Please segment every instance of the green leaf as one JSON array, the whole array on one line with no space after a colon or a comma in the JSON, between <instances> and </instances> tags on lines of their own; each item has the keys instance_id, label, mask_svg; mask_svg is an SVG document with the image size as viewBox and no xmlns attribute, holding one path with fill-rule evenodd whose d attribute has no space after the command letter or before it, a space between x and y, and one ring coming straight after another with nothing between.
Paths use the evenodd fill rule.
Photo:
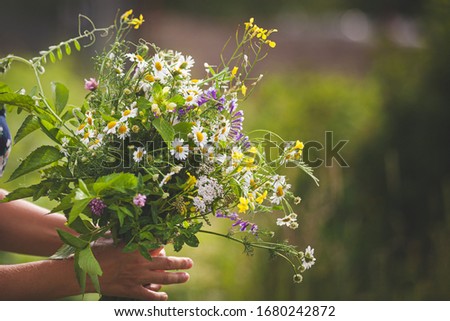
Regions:
<instances>
[{"instance_id":1,"label":"green leaf","mask_svg":"<svg viewBox=\"0 0 450 321\"><path fill-rule=\"evenodd\" d=\"M71 224L79 217L83 210L87 207L89 203L93 198L85 198L81 199L75 199L73 202L73 206L69 214L68 221L69 226Z\"/></svg>"},{"instance_id":2,"label":"green leaf","mask_svg":"<svg viewBox=\"0 0 450 321\"><path fill-rule=\"evenodd\" d=\"M67 104L69 96L69 90L62 84L58 82L52 82L51 85L54 103L55 108L58 115L62 115L61 114Z\"/></svg>"},{"instance_id":3,"label":"green leaf","mask_svg":"<svg viewBox=\"0 0 450 321\"><path fill-rule=\"evenodd\" d=\"M50 146L41 146L35 150L18 166L9 179L9 181L13 180L19 177L41 168L54 162L59 160L64 156L57 148Z\"/></svg>"},{"instance_id":4,"label":"green leaf","mask_svg":"<svg viewBox=\"0 0 450 321\"><path fill-rule=\"evenodd\" d=\"M81 46L79 42L78 43L78 39L77 41L75 38L73 42L75 47L77 51L80 51L81 50Z\"/></svg>"},{"instance_id":5,"label":"green leaf","mask_svg":"<svg viewBox=\"0 0 450 321\"><path fill-rule=\"evenodd\" d=\"M62 60L63 56L61 48L62 47L58 47L57 50L57 56L59 60Z\"/></svg>"},{"instance_id":6,"label":"green leaf","mask_svg":"<svg viewBox=\"0 0 450 321\"><path fill-rule=\"evenodd\" d=\"M167 101L175 103L179 106L182 105L184 105L185 101L186 100L182 97L184 96L178 95L176 95L174 96Z\"/></svg>"},{"instance_id":7,"label":"green leaf","mask_svg":"<svg viewBox=\"0 0 450 321\"><path fill-rule=\"evenodd\" d=\"M64 137L64 133L57 127L52 123L41 118L40 121L40 125L42 130L48 137L54 141L59 144L61 143L61 138Z\"/></svg>"},{"instance_id":8,"label":"green leaf","mask_svg":"<svg viewBox=\"0 0 450 321\"><path fill-rule=\"evenodd\" d=\"M35 185L31 186L18 188L11 192L2 200L0 200L0 203L13 201L14 200L21 199L33 196L35 192Z\"/></svg>"},{"instance_id":9,"label":"green leaf","mask_svg":"<svg viewBox=\"0 0 450 321\"><path fill-rule=\"evenodd\" d=\"M89 242L81 239L63 230L57 228L57 232L61 239L64 243L69 245L80 250L86 248L89 244Z\"/></svg>"},{"instance_id":10,"label":"green leaf","mask_svg":"<svg viewBox=\"0 0 450 321\"><path fill-rule=\"evenodd\" d=\"M164 141L169 145L173 140L175 136L175 131L171 124L169 122L162 118L156 118L152 123Z\"/></svg>"},{"instance_id":11,"label":"green leaf","mask_svg":"<svg viewBox=\"0 0 450 321\"><path fill-rule=\"evenodd\" d=\"M69 227L75 231L81 234L88 234L92 232L95 228L95 227L92 222L92 219L86 215L81 213L78 216L74 221L69 224Z\"/></svg>"},{"instance_id":12,"label":"green leaf","mask_svg":"<svg viewBox=\"0 0 450 321\"><path fill-rule=\"evenodd\" d=\"M76 249L69 245L65 244L59 248L50 258L51 259L56 259L58 260L65 259L72 255L76 252Z\"/></svg>"},{"instance_id":13,"label":"green leaf","mask_svg":"<svg viewBox=\"0 0 450 321\"><path fill-rule=\"evenodd\" d=\"M71 53L71 48L69 43L66 43L65 46L65 51L67 55L70 55Z\"/></svg>"},{"instance_id":14,"label":"green leaf","mask_svg":"<svg viewBox=\"0 0 450 321\"><path fill-rule=\"evenodd\" d=\"M0 82L0 93L10 93L11 91L11 90L6 83Z\"/></svg>"},{"instance_id":15,"label":"green leaf","mask_svg":"<svg viewBox=\"0 0 450 321\"><path fill-rule=\"evenodd\" d=\"M33 115L28 115L21 125L22 126L18 129L16 134L14 138L15 143L17 143L25 137L27 136L36 130L39 129L40 126L38 117L37 117Z\"/></svg>"},{"instance_id":16,"label":"green leaf","mask_svg":"<svg viewBox=\"0 0 450 321\"><path fill-rule=\"evenodd\" d=\"M78 252L78 264L81 270L88 274L92 281L97 292L100 292L100 286L98 280L98 276L101 276L103 273L101 268L90 247L86 247Z\"/></svg>"},{"instance_id":17,"label":"green leaf","mask_svg":"<svg viewBox=\"0 0 450 321\"><path fill-rule=\"evenodd\" d=\"M64 211L72 208L73 207L72 196L73 195L66 195L60 202L57 206L52 209L50 213L56 213Z\"/></svg>"},{"instance_id":18,"label":"green leaf","mask_svg":"<svg viewBox=\"0 0 450 321\"><path fill-rule=\"evenodd\" d=\"M119 206L114 204L109 206L109 209L113 210L116 214L119 220L120 227L122 227L124 225L124 221L126 216L133 217L133 215L130 210L123 206Z\"/></svg>"},{"instance_id":19,"label":"green leaf","mask_svg":"<svg viewBox=\"0 0 450 321\"><path fill-rule=\"evenodd\" d=\"M193 124L191 123L185 122L181 122L177 124L173 126L173 127L175 131L176 135L185 140L187 140L187 136L192 130Z\"/></svg>"},{"instance_id":20,"label":"green leaf","mask_svg":"<svg viewBox=\"0 0 450 321\"><path fill-rule=\"evenodd\" d=\"M97 195L101 194L105 190L112 189L121 192L125 192L130 189L132 190L136 189L138 183L138 179L135 175L128 173L114 173L109 175L100 177L93 185L93 190Z\"/></svg>"},{"instance_id":21,"label":"green leaf","mask_svg":"<svg viewBox=\"0 0 450 321\"><path fill-rule=\"evenodd\" d=\"M14 93L2 92L4 93L0 93L0 104L4 104L23 108L30 112L34 109L35 105L35 104L34 100L30 97L31 96Z\"/></svg>"},{"instance_id":22,"label":"green leaf","mask_svg":"<svg viewBox=\"0 0 450 321\"><path fill-rule=\"evenodd\" d=\"M49 52L49 58L52 63L55 63L56 62L56 58L53 52Z\"/></svg>"},{"instance_id":23,"label":"green leaf","mask_svg":"<svg viewBox=\"0 0 450 321\"><path fill-rule=\"evenodd\" d=\"M194 247L198 247L199 243L199 242L198 238L194 235L190 235L189 237L186 237L185 243L189 246Z\"/></svg>"}]
</instances>

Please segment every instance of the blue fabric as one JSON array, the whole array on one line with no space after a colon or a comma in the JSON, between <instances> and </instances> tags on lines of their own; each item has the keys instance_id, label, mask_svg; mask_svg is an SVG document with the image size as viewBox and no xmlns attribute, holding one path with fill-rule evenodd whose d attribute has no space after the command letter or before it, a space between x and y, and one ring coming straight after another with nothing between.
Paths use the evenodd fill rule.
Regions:
<instances>
[{"instance_id":1,"label":"blue fabric","mask_svg":"<svg viewBox=\"0 0 450 321\"><path fill-rule=\"evenodd\" d=\"M0 106L0 177L2 176L8 159L11 148L11 142L12 144L10 132L6 122L6 117L4 108Z\"/></svg>"}]
</instances>

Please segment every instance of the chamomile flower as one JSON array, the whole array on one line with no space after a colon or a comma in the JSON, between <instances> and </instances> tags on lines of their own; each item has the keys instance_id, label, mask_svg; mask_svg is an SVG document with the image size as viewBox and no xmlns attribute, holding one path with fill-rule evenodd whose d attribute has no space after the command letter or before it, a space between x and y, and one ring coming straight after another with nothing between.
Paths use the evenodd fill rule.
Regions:
<instances>
[{"instance_id":1,"label":"chamomile flower","mask_svg":"<svg viewBox=\"0 0 450 321\"><path fill-rule=\"evenodd\" d=\"M94 137L95 136L95 132L93 130L89 129L90 130L85 131L82 139L81 140L82 143L86 145L88 145L88 144L90 140L90 138Z\"/></svg>"},{"instance_id":2,"label":"chamomile flower","mask_svg":"<svg viewBox=\"0 0 450 321\"><path fill-rule=\"evenodd\" d=\"M223 119L220 123L216 131L217 139L217 140L222 141L226 141L231 129L231 124L229 120L225 119Z\"/></svg>"},{"instance_id":3,"label":"chamomile flower","mask_svg":"<svg viewBox=\"0 0 450 321\"><path fill-rule=\"evenodd\" d=\"M194 60L191 56L187 56L179 55L179 56L174 68L175 72L179 73L180 74L184 77L189 77L190 75L190 71L194 64Z\"/></svg>"},{"instance_id":4,"label":"chamomile flower","mask_svg":"<svg viewBox=\"0 0 450 321\"><path fill-rule=\"evenodd\" d=\"M133 62L137 63L137 68L142 72L148 67L148 63L141 55L132 53L129 53L125 55L131 62Z\"/></svg>"},{"instance_id":5,"label":"chamomile flower","mask_svg":"<svg viewBox=\"0 0 450 321\"><path fill-rule=\"evenodd\" d=\"M305 269L306 270L311 268L315 263L316 259L314 256L314 249L309 246L308 246L305 251L304 256L302 260L302 265Z\"/></svg>"},{"instance_id":6,"label":"chamomile flower","mask_svg":"<svg viewBox=\"0 0 450 321\"><path fill-rule=\"evenodd\" d=\"M290 184L283 184L280 182L276 182L274 185L273 189L273 193L270 199L273 204L275 204L279 205L281 202L285 197L286 193L290 187Z\"/></svg>"},{"instance_id":7,"label":"chamomile flower","mask_svg":"<svg viewBox=\"0 0 450 321\"><path fill-rule=\"evenodd\" d=\"M170 181L173 175L175 175L175 173L174 172L170 172L164 176L159 185L159 187L161 187L166 184Z\"/></svg>"},{"instance_id":8,"label":"chamomile flower","mask_svg":"<svg viewBox=\"0 0 450 321\"><path fill-rule=\"evenodd\" d=\"M77 128L75 132L76 132L76 134L80 135L84 135L86 125L87 124L83 123L81 124L80 124L78 128Z\"/></svg>"},{"instance_id":9,"label":"chamomile flower","mask_svg":"<svg viewBox=\"0 0 450 321\"><path fill-rule=\"evenodd\" d=\"M208 141L208 137L202 126L198 125L192 127L193 141L194 139L195 144L201 148L203 148L207 142Z\"/></svg>"},{"instance_id":10,"label":"chamomile flower","mask_svg":"<svg viewBox=\"0 0 450 321\"><path fill-rule=\"evenodd\" d=\"M184 141L183 139L175 138L173 142L172 143L172 148L170 151L171 155L172 155L178 160L184 160L187 158L189 150L189 146L187 144L183 145Z\"/></svg>"},{"instance_id":11,"label":"chamomile flower","mask_svg":"<svg viewBox=\"0 0 450 321\"><path fill-rule=\"evenodd\" d=\"M198 102L200 97L202 93L202 91L198 86L194 85L190 86L188 86L181 89L181 92L185 101L185 105L190 106L198 106Z\"/></svg>"},{"instance_id":12,"label":"chamomile flower","mask_svg":"<svg viewBox=\"0 0 450 321\"><path fill-rule=\"evenodd\" d=\"M276 224L279 226L286 226L292 229L296 229L298 226L297 219L297 215L294 213L292 213L282 218L278 218Z\"/></svg>"},{"instance_id":13,"label":"chamomile flower","mask_svg":"<svg viewBox=\"0 0 450 321\"><path fill-rule=\"evenodd\" d=\"M144 157L147 153L144 148L140 147L139 147L134 151L133 156L133 158L135 162L141 162Z\"/></svg>"},{"instance_id":14,"label":"chamomile flower","mask_svg":"<svg viewBox=\"0 0 450 321\"><path fill-rule=\"evenodd\" d=\"M127 123L123 122L125 123L120 123L117 127L117 134L120 139L124 139L129 136L130 130L127 124Z\"/></svg>"},{"instance_id":15,"label":"chamomile flower","mask_svg":"<svg viewBox=\"0 0 450 321\"><path fill-rule=\"evenodd\" d=\"M138 113L138 109L136 108L135 108L137 104L138 103L134 102L122 112L122 117L120 118L120 122L124 122L128 120L130 118L134 118L136 117Z\"/></svg>"},{"instance_id":16,"label":"chamomile flower","mask_svg":"<svg viewBox=\"0 0 450 321\"><path fill-rule=\"evenodd\" d=\"M87 111L85 114L85 120L86 124L89 124L87 125L92 126L94 122L93 117L93 113L91 111Z\"/></svg>"},{"instance_id":17,"label":"chamomile flower","mask_svg":"<svg viewBox=\"0 0 450 321\"><path fill-rule=\"evenodd\" d=\"M103 132L105 132L107 134L115 134L117 130L118 124L119 124L118 122L114 120L115 121L110 121L104 129Z\"/></svg>"},{"instance_id":18,"label":"chamomile flower","mask_svg":"<svg viewBox=\"0 0 450 321\"><path fill-rule=\"evenodd\" d=\"M170 74L169 70L167 69L166 62L161 58L159 54L155 54L152 60L151 69L152 67L153 74L152 74L154 78L164 82L165 80Z\"/></svg>"},{"instance_id":19,"label":"chamomile flower","mask_svg":"<svg viewBox=\"0 0 450 321\"><path fill-rule=\"evenodd\" d=\"M103 134L99 134L95 139L91 141L89 148L90 149L94 150L100 147L103 143L103 139L104 135Z\"/></svg>"}]
</instances>

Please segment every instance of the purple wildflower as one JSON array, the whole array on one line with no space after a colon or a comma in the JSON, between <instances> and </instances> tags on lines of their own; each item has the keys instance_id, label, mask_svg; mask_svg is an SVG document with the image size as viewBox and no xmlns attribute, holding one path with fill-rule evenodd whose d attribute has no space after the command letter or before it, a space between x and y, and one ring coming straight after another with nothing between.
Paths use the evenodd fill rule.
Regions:
<instances>
[{"instance_id":1,"label":"purple wildflower","mask_svg":"<svg viewBox=\"0 0 450 321\"><path fill-rule=\"evenodd\" d=\"M255 235L257 234L258 230L258 226L256 224L252 224L251 229L250 227L250 232Z\"/></svg>"},{"instance_id":2,"label":"purple wildflower","mask_svg":"<svg viewBox=\"0 0 450 321\"><path fill-rule=\"evenodd\" d=\"M238 111L232 115L233 120L231 122L231 126L230 133L235 140L237 141L242 137L241 132L243 128L243 126L244 116L243 118L244 112L240 110Z\"/></svg>"},{"instance_id":3,"label":"purple wildflower","mask_svg":"<svg viewBox=\"0 0 450 321\"><path fill-rule=\"evenodd\" d=\"M220 97L217 104L216 105L217 108L219 112L222 112L225 108L224 106L226 102L226 100L225 96L221 96L223 97Z\"/></svg>"},{"instance_id":4,"label":"purple wildflower","mask_svg":"<svg viewBox=\"0 0 450 321\"><path fill-rule=\"evenodd\" d=\"M243 220L239 217L237 213L234 212L230 214L225 214L221 211L217 211L216 213L216 217L221 218L227 218L234 222L231 227L234 227L239 226L239 230L242 232L246 231L250 225L250 229L247 231L255 235L257 235L258 227L257 225L248 221Z\"/></svg>"},{"instance_id":5,"label":"purple wildflower","mask_svg":"<svg viewBox=\"0 0 450 321\"><path fill-rule=\"evenodd\" d=\"M212 99L216 100L217 98L217 91L214 87L210 87L200 96L197 102L198 106L200 106Z\"/></svg>"},{"instance_id":6,"label":"purple wildflower","mask_svg":"<svg viewBox=\"0 0 450 321\"><path fill-rule=\"evenodd\" d=\"M234 98L230 100L228 108L229 108L229 113L232 114L237 107L237 100L238 99Z\"/></svg>"},{"instance_id":7,"label":"purple wildflower","mask_svg":"<svg viewBox=\"0 0 450 321\"><path fill-rule=\"evenodd\" d=\"M136 206L140 207L144 207L146 203L147 197L145 195L139 194L134 197L133 202Z\"/></svg>"},{"instance_id":8,"label":"purple wildflower","mask_svg":"<svg viewBox=\"0 0 450 321\"><path fill-rule=\"evenodd\" d=\"M97 89L99 85L96 79L94 78L90 78L89 80L85 79L85 83L84 87L86 90L93 91Z\"/></svg>"},{"instance_id":9,"label":"purple wildflower","mask_svg":"<svg viewBox=\"0 0 450 321\"><path fill-rule=\"evenodd\" d=\"M219 218L227 218L227 215L226 214L222 214L224 213L220 211L217 211L215 216Z\"/></svg>"},{"instance_id":10,"label":"purple wildflower","mask_svg":"<svg viewBox=\"0 0 450 321\"><path fill-rule=\"evenodd\" d=\"M97 198L94 199L89 202L89 206L91 210L92 213L98 216L101 216L103 213L103 211L107 206L101 199Z\"/></svg>"}]
</instances>

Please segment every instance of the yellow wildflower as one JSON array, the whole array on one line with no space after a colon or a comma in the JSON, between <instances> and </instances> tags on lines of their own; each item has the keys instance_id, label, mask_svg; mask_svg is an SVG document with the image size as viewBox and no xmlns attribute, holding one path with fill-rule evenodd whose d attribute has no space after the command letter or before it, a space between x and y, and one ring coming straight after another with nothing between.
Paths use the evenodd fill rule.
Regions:
<instances>
[{"instance_id":1,"label":"yellow wildflower","mask_svg":"<svg viewBox=\"0 0 450 321\"><path fill-rule=\"evenodd\" d=\"M129 22L127 23L130 25L134 26L134 29L138 29L143 23L145 20L144 21L143 16L144 15L140 14L139 18L134 18Z\"/></svg>"},{"instance_id":2,"label":"yellow wildflower","mask_svg":"<svg viewBox=\"0 0 450 321\"><path fill-rule=\"evenodd\" d=\"M263 202L266 198L268 193L267 190L262 193L264 194L257 193L258 195L257 199L256 197L256 201L258 204L262 204Z\"/></svg>"},{"instance_id":3,"label":"yellow wildflower","mask_svg":"<svg viewBox=\"0 0 450 321\"><path fill-rule=\"evenodd\" d=\"M245 24L245 29L247 30L252 27L253 27L254 19L255 18L251 17L248 22L243 23Z\"/></svg>"},{"instance_id":4,"label":"yellow wildflower","mask_svg":"<svg viewBox=\"0 0 450 321\"><path fill-rule=\"evenodd\" d=\"M249 208L249 200L243 197L240 197L240 203L237 205L239 210L239 213L242 213L248 210Z\"/></svg>"},{"instance_id":5,"label":"yellow wildflower","mask_svg":"<svg viewBox=\"0 0 450 321\"><path fill-rule=\"evenodd\" d=\"M129 16L132 15L133 11L131 8L130 10L126 11L123 15L122 13L121 20L123 21L127 21L129 20Z\"/></svg>"},{"instance_id":6,"label":"yellow wildflower","mask_svg":"<svg viewBox=\"0 0 450 321\"><path fill-rule=\"evenodd\" d=\"M295 149L301 150L305 147L304 146L303 142L302 142L298 140L297 139L295 146L292 148Z\"/></svg>"},{"instance_id":7,"label":"yellow wildflower","mask_svg":"<svg viewBox=\"0 0 450 321\"><path fill-rule=\"evenodd\" d=\"M248 151L248 153L256 154L258 153L258 149L254 146L252 146Z\"/></svg>"},{"instance_id":8,"label":"yellow wildflower","mask_svg":"<svg viewBox=\"0 0 450 321\"><path fill-rule=\"evenodd\" d=\"M269 40L267 40L266 43L267 45L268 43L269 47L274 48L276 47L276 42Z\"/></svg>"},{"instance_id":9,"label":"yellow wildflower","mask_svg":"<svg viewBox=\"0 0 450 321\"><path fill-rule=\"evenodd\" d=\"M232 74L233 77L236 75L239 69L236 65L232 70L231 74Z\"/></svg>"},{"instance_id":10,"label":"yellow wildflower","mask_svg":"<svg viewBox=\"0 0 450 321\"><path fill-rule=\"evenodd\" d=\"M247 92L247 88L245 84L243 84L241 88L241 91L244 96L245 96Z\"/></svg>"},{"instance_id":11,"label":"yellow wildflower","mask_svg":"<svg viewBox=\"0 0 450 321\"><path fill-rule=\"evenodd\" d=\"M192 188L196 184L197 180L195 176L192 175L188 172L187 171L188 178L186 182L184 183L183 188L184 190L188 190Z\"/></svg>"}]
</instances>

